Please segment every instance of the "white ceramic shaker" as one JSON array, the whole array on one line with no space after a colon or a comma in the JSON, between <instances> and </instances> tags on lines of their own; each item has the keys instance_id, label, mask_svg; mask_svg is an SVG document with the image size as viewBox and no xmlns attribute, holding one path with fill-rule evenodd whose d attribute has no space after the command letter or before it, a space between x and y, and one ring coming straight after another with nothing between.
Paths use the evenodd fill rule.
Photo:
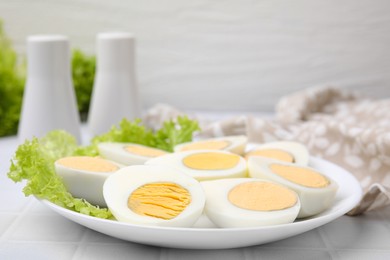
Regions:
<instances>
[{"instance_id":1,"label":"white ceramic shaker","mask_svg":"<svg viewBox=\"0 0 390 260\"><path fill-rule=\"evenodd\" d=\"M44 136L48 131L60 129L68 132L75 136L78 141L80 141L80 122L71 74L70 53L69 41L66 36L60 35L35 35L27 37L27 78L23 100L21 116L18 132L19 140L23 142L26 139L31 139L33 136L40 137Z\"/></svg>"},{"instance_id":2,"label":"white ceramic shaker","mask_svg":"<svg viewBox=\"0 0 390 260\"><path fill-rule=\"evenodd\" d=\"M140 116L140 103L138 93L135 71L135 40L133 35L125 32L110 32L106 33L101 33L97 35L97 67L89 112L88 125L91 134L100 134L109 130L113 125L117 124L124 118L131 120Z\"/></svg>"}]
</instances>

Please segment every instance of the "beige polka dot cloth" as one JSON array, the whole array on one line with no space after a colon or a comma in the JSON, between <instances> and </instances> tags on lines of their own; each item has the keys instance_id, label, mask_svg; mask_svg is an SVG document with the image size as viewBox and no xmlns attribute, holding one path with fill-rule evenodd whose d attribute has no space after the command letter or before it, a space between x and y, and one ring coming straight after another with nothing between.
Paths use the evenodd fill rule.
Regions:
<instances>
[{"instance_id":1,"label":"beige polka dot cloth","mask_svg":"<svg viewBox=\"0 0 390 260\"><path fill-rule=\"evenodd\" d=\"M373 210L390 204L390 100L373 100L334 88L312 88L282 98L279 102L276 109L277 113L275 118L244 115L229 118L217 121L211 121L193 114L188 115L199 120L202 128L201 137L207 137L229 135L246 134L251 142L258 142L262 143L279 140L289 140L301 142L307 146L311 155L324 158L337 164L351 172L359 180L364 191L364 197L358 206L347 214L352 215L357 215L369 210ZM144 119L151 127L157 127L163 121L183 113L173 108L165 105L158 105L148 111Z\"/></svg>"}]
</instances>

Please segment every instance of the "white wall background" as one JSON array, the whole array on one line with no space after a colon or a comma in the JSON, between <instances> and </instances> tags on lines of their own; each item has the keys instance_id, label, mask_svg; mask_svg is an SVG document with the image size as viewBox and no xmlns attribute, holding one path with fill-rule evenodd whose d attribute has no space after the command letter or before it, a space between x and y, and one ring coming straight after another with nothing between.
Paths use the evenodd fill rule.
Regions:
<instances>
[{"instance_id":1,"label":"white wall background","mask_svg":"<svg viewBox=\"0 0 390 260\"><path fill-rule=\"evenodd\" d=\"M78 47L90 53L95 53L95 34L102 31L119 30L134 32L137 37L138 80L144 106L149 107L158 102L169 103L182 109L204 109L246 111L250 110L271 111L279 98L283 95L306 87L331 84L345 88L355 89L375 97L390 97L390 0L199 0L195 1L173 0L37 0L0 0L0 17L5 21L5 28L20 53L25 52L25 40L28 35L39 33L58 33L68 35L73 47Z\"/></svg>"}]
</instances>

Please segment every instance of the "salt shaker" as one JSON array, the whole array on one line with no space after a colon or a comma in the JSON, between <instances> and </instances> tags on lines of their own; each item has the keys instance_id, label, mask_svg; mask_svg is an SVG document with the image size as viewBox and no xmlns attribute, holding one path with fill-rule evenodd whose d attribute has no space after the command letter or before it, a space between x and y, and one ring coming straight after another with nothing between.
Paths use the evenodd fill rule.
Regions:
<instances>
[{"instance_id":1,"label":"salt shaker","mask_svg":"<svg viewBox=\"0 0 390 260\"><path fill-rule=\"evenodd\" d=\"M100 134L105 132L125 118L130 120L140 116L140 104L136 82L135 67L135 39L133 35L125 32L110 32L106 33L101 33L97 35L97 67L89 112L88 125L91 134Z\"/></svg>"},{"instance_id":2,"label":"salt shaker","mask_svg":"<svg viewBox=\"0 0 390 260\"><path fill-rule=\"evenodd\" d=\"M18 136L21 142L34 136L41 137L51 130L61 129L66 131L75 136L78 141L80 141L80 122L72 79L71 76L70 53L69 41L66 36L60 35L35 35L27 37L27 78L23 100L21 116L19 125Z\"/></svg>"}]
</instances>

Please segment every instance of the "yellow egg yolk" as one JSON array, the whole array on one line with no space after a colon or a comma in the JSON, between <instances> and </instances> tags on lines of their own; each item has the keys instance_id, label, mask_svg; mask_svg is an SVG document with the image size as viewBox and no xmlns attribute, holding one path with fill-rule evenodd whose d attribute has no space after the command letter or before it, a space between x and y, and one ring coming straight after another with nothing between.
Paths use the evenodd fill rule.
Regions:
<instances>
[{"instance_id":1,"label":"yellow egg yolk","mask_svg":"<svg viewBox=\"0 0 390 260\"><path fill-rule=\"evenodd\" d=\"M151 183L143 185L132 192L128 199L128 208L140 215L169 220L174 218L180 214L191 202L191 196L188 190L177 184L171 183L160 182L158 183Z\"/></svg>"},{"instance_id":2,"label":"yellow egg yolk","mask_svg":"<svg viewBox=\"0 0 390 260\"><path fill-rule=\"evenodd\" d=\"M184 146L181 149L181 151L196 150L203 150L201 149L210 150L222 150L229 146L230 144L230 142L226 140L212 140L210 141L204 141L194 142Z\"/></svg>"},{"instance_id":3,"label":"yellow egg yolk","mask_svg":"<svg viewBox=\"0 0 390 260\"><path fill-rule=\"evenodd\" d=\"M297 203L297 197L295 193L287 188L280 185L275 184L266 182L247 182L238 185L231 189L228 195L228 200L234 205L240 208L256 211L267 211L280 210L292 207Z\"/></svg>"},{"instance_id":4,"label":"yellow egg yolk","mask_svg":"<svg viewBox=\"0 0 390 260\"><path fill-rule=\"evenodd\" d=\"M235 167L239 162L241 158L237 155L233 154L215 153L212 152L208 153L204 153L192 154L185 157L182 161L185 166L192 169L199 170L224 170L229 169Z\"/></svg>"},{"instance_id":5,"label":"yellow egg yolk","mask_svg":"<svg viewBox=\"0 0 390 260\"><path fill-rule=\"evenodd\" d=\"M68 157L62 158L57 161L57 163L66 167L79 170L94 172L113 172L119 169L119 167L108 161L101 158L96 157L80 156L76 156L74 157Z\"/></svg>"},{"instance_id":6,"label":"yellow egg yolk","mask_svg":"<svg viewBox=\"0 0 390 260\"><path fill-rule=\"evenodd\" d=\"M330 182L326 177L310 169L300 167L283 165L279 164L271 164L270 167L271 171L280 176L290 181L307 187L314 188L322 188L328 186Z\"/></svg>"},{"instance_id":7,"label":"yellow egg yolk","mask_svg":"<svg viewBox=\"0 0 390 260\"><path fill-rule=\"evenodd\" d=\"M129 145L124 148L127 152L138 155L148 157L157 157L165 154L167 153L161 150L147 147L138 146L134 145Z\"/></svg>"},{"instance_id":8,"label":"yellow egg yolk","mask_svg":"<svg viewBox=\"0 0 390 260\"><path fill-rule=\"evenodd\" d=\"M250 152L245 155L246 160L247 159L251 156L260 156L274 159L286 162L294 163L294 157L289 153L285 151L277 149L262 149L260 150L255 150Z\"/></svg>"}]
</instances>

